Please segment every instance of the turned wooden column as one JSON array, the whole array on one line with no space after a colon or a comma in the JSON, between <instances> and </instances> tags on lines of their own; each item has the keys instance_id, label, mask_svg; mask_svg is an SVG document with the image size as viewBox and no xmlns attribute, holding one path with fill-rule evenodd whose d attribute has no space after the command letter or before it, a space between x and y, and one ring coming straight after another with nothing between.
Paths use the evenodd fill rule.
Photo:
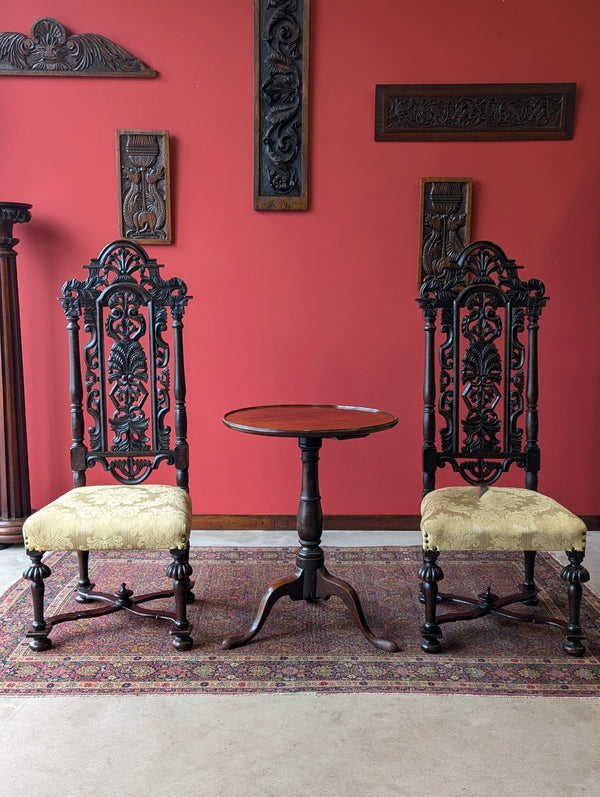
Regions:
<instances>
[{"instance_id":1,"label":"turned wooden column","mask_svg":"<svg viewBox=\"0 0 600 797\"><path fill-rule=\"evenodd\" d=\"M16 253L13 247L18 243L18 239L12 237L13 224L28 222L31 217L29 204L9 202L0 202L0 459L0 548L9 543L22 542L22 524L31 511L23 377L20 320L16 266Z\"/></svg>"}]
</instances>

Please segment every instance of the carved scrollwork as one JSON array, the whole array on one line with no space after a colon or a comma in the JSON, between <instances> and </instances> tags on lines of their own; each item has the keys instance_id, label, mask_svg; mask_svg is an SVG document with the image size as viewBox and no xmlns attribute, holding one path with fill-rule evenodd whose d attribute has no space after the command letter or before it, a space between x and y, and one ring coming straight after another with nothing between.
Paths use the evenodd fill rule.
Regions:
<instances>
[{"instance_id":1,"label":"carved scrollwork","mask_svg":"<svg viewBox=\"0 0 600 797\"><path fill-rule=\"evenodd\" d=\"M422 127L426 128L443 127L449 130L490 129L501 129L513 126L527 128L547 128L556 127L560 122L563 109L561 96L550 94L535 96L512 97L500 94L487 96L466 98L437 96L425 97L396 97L391 100L388 109L387 124L390 129Z\"/></svg>"},{"instance_id":2,"label":"carved scrollwork","mask_svg":"<svg viewBox=\"0 0 600 797\"><path fill-rule=\"evenodd\" d=\"M157 455L152 458L139 458L135 456L119 458L112 458L104 454L97 454L92 452L87 455L88 466L92 467L99 464L118 481L124 484L138 484L144 482L148 477L163 461L171 466L174 462L172 454L163 454Z\"/></svg>"},{"instance_id":3,"label":"carved scrollwork","mask_svg":"<svg viewBox=\"0 0 600 797\"><path fill-rule=\"evenodd\" d=\"M82 281L71 280L63 286L62 305L74 333L77 328L72 314L81 313L88 338L84 348L84 381L87 413L93 424L88 428L90 451L86 457L89 466L99 463L123 483L140 483L163 461L174 462L173 452L170 447L171 429L166 421L170 411L170 348L163 334L167 328L167 307L171 312L174 328L180 334L181 318L189 298L185 283L176 277L166 281L159 276L160 266L136 244L117 240L105 248L98 258L90 261L88 278ZM176 396L179 424L184 422L184 407ZM74 433L74 444L80 446L80 436ZM80 411L78 399L74 404L76 417ZM71 345L77 347L77 335Z\"/></svg>"},{"instance_id":4,"label":"carved scrollwork","mask_svg":"<svg viewBox=\"0 0 600 797\"><path fill-rule=\"evenodd\" d=\"M33 23L30 36L14 32L0 32L0 75L42 75L125 76L155 77L155 72L147 67L142 61L106 37L93 33L67 35L65 28L59 21L50 17L42 17Z\"/></svg>"},{"instance_id":5,"label":"carved scrollwork","mask_svg":"<svg viewBox=\"0 0 600 797\"><path fill-rule=\"evenodd\" d=\"M418 140L433 140L568 139L572 137L576 84L572 83L540 84L500 84L376 85L375 139L381 141Z\"/></svg>"},{"instance_id":6,"label":"carved scrollwork","mask_svg":"<svg viewBox=\"0 0 600 797\"><path fill-rule=\"evenodd\" d=\"M307 149L309 0L255 0L255 209L307 209Z\"/></svg>"},{"instance_id":7,"label":"carved scrollwork","mask_svg":"<svg viewBox=\"0 0 600 797\"><path fill-rule=\"evenodd\" d=\"M108 360L108 382L111 386L109 395L115 407L115 412L109 421L114 434L110 450L120 451L149 449L149 439L147 435L149 420L144 411L143 406L148 394L146 383L148 379L148 371L146 355L140 343L133 340L115 341L111 349Z\"/></svg>"},{"instance_id":8,"label":"carved scrollwork","mask_svg":"<svg viewBox=\"0 0 600 797\"><path fill-rule=\"evenodd\" d=\"M538 318L547 300L544 285L538 280L522 281L519 277L519 267L494 244L482 241L467 246L456 261L450 261L441 273L433 275L422 284L420 302L426 321L426 334L431 335L433 303L441 315L438 366L438 413L443 422L439 432L440 450L434 449L437 466L449 464L470 484L492 484L514 462L520 467L533 462L537 448L537 386L526 396L526 346L521 338L527 322L529 332L537 329ZM426 381L425 396L433 395L432 386ZM530 431L524 447L524 419ZM463 429L464 437L460 441L457 426ZM429 368L425 380L435 379ZM432 448L432 436L427 439L428 450ZM425 417L432 409L426 401ZM528 356L537 357L534 349Z\"/></svg>"},{"instance_id":9,"label":"carved scrollwork","mask_svg":"<svg viewBox=\"0 0 600 797\"><path fill-rule=\"evenodd\" d=\"M24 203L11 203L5 202L0 204L0 222L21 223L25 223L31 220L31 215L30 211L31 205Z\"/></svg>"},{"instance_id":10,"label":"carved scrollwork","mask_svg":"<svg viewBox=\"0 0 600 797\"><path fill-rule=\"evenodd\" d=\"M442 270L447 259L455 259L470 241L472 178L421 178L421 204L419 277L418 282L419 287L423 280Z\"/></svg>"},{"instance_id":11,"label":"carved scrollwork","mask_svg":"<svg viewBox=\"0 0 600 797\"><path fill-rule=\"evenodd\" d=\"M8 202L0 202L0 247L10 249L18 243L19 239L12 236L12 232L14 224L19 223L25 223L31 221L31 215L30 210L32 205L24 203Z\"/></svg>"},{"instance_id":12,"label":"carved scrollwork","mask_svg":"<svg viewBox=\"0 0 600 797\"><path fill-rule=\"evenodd\" d=\"M494 342L502 334L502 321L497 312L498 300L493 294L483 293L476 293L469 296L466 303L466 314L462 320L462 335L469 342L462 359L461 376L463 388L462 397L466 407L466 414L462 422L465 438L462 450L469 453L480 452L494 452L501 449L497 436L501 429L501 422L495 410L501 397L502 363L499 351Z\"/></svg>"},{"instance_id":13,"label":"carved scrollwork","mask_svg":"<svg viewBox=\"0 0 600 797\"><path fill-rule=\"evenodd\" d=\"M120 201L120 215L119 219L120 233L123 238L135 240L143 244L153 243L160 244L169 244L171 240L169 135L167 131L116 130L116 138Z\"/></svg>"}]
</instances>

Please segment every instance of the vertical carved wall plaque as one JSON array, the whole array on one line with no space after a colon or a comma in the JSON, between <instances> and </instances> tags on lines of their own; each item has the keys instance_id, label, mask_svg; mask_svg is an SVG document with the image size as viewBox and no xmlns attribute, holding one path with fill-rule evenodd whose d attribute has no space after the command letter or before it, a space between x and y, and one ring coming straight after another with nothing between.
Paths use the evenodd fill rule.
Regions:
<instances>
[{"instance_id":1,"label":"vertical carved wall plaque","mask_svg":"<svg viewBox=\"0 0 600 797\"><path fill-rule=\"evenodd\" d=\"M456 259L464 247L470 243L472 188L472 178L421 178L421 198L418 279L418 287L429 277L441 269L444 259L449 258Z\"/></svg>"},{"instance_id":2,"label":"vertical carved wall plaque","mask_svg":"<svg viewBox=\"0 0 600 797\"><path fill-rule=\"evenodd\" d=\"M169 131L135 130L116 130L117 172L119 192L119 228L121 238L134 240L141 244L167 244L172 243L169 156Z\"/></svg>"},{"instance_id":3,"label":"vertical carved wall plaque","mask_svg":"<svg viewBox=\"0 0 600 797\"><path fill-rule=\"evenodd\" d=\"M254 209L259 210L306 210L308 205L307 195L309 26L309 0L254 0L255 45L254 60Z\"/></svg>"}]
</instances>

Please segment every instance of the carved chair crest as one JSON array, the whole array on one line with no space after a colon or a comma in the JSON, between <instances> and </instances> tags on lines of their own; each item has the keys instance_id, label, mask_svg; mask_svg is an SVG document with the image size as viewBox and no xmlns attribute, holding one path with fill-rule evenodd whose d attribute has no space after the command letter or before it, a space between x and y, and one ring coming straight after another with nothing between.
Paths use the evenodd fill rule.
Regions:
<instances>
[{"instance_id":1,"label":"carved chair crest","mask_svg":"<svg viewBox=\"0 0 600 797\"><path fill-rule=\"evenodd\" d=\"M178 486L187 487L187 426L182 348L182 320L189 297L185 283L179 278L161 279L159 271L162 267L134 242L116 241L106 246L98 257L85 266L89 273L85 280L70 280L64 284L60 299L67 320L70 340L72 431L71 463L76 487L85 484L85 468L99 463L121 483L134 484L144 481L162 461L176 466ZM83 380L79 348L79 318L88 337L83 349ZM87 431L87 447L84 443L84 398L86 415L92 421ZM169 320L167 310L171 321L173 358L166 334ZM172 410L173 428L168 422Z\"/></svg>"},{"instance_id":2,"label":"carved chair crest","mask_svg":"<svg viewBox=\"0 0 600 797\"><path fill-rule=\"evenodd\" d=\"M441 269L423 283L418 301L425 317L426 357L424 397L424 420L425 442L423 452L424 494L435 487L435 469L449 464L466 482L476 485L491 485L513 464L525 469L527 486L536 490L539 465L537 402L538 398L537 349L538 320L548 299L543 283L535 279L521 280L518 273L522 267L508 259L500 247L488 241L478 241L465 248L456 261L445 261ZM436 350L436 324L439 320L441 340ZM436 413L440 419L439 441L436 437Z\"/></svg>"}]
</instances>

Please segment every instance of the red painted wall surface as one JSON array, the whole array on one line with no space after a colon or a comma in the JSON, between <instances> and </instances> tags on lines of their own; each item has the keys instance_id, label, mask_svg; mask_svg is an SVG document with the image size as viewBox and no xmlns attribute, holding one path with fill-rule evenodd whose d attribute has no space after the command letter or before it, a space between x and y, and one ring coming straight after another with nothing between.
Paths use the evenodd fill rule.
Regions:
<instances>
[{"instance_id":1,"label":"red painted wall surface","mask_svg":"<svg viewBox=\"0 0 600 797\"><path fill-rule=\"evenodd\" d=\"M358 441L324 442L320 479L325 513L417 513L420 491L422 321L416 301L420 177L469 176L475 181L472 238L494 239L532 275L545 281L551 300L542 319L541 348L541 487L583 514L600 514L597 461L600 337L598 333L600 226L600 57L597 45L600 5L594 0L465 0L400 3L395 0L313 0L311 33L310 208L307 212L257 212L252 209L253 153L253 17L251 0L105 0L97 4L68 0L4 3L0 29L26 32L41 15L58 18L71 33L97 32L115 40L160 73L156 80L0 77L0 198L33 203L33 221L19 228L18 260L33 506L38 506L70 487L66 327L57 299L61 284L118 234L114 130L120 127L170 130L175 244L147 248L173 274L183 276L195 298L188 309L186 331L190 427L192 496L196 513L293 513L297 505L300 465L296 442L237 434L219 421L226 410L261 403L342 403L379 407L400 415L396 429ZM577 82L575 133L572 142L378 143L373 140L375 83L566 82Z\"/></svg>"}]
</instances>

